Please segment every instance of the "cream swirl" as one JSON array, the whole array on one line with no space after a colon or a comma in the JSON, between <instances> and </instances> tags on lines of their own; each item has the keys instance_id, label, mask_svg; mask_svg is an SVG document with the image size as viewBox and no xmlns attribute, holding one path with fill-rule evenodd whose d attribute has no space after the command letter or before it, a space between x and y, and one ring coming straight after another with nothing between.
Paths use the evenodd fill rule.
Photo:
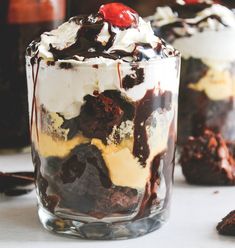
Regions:
<instances>
[{"instance_id":1,"label":"cream swirl","mask_svg":"<svg viewBox=\"0 0 235 248\"><path fill-rule=\"evenodd\" d=\"M74 118L80 114L81 107L84 103L84 96L91 95L96 91L101 92L108 90L117 90L121 92L124 97L134 102L141 100L148 90L155 88L156 85L160 85L162 90L169 90L175 94L178 90L178 78L177 67L179 52L159 38L154 33L149 23L138 17L137 25L121 28L107 21L98 14L93 15L72 17L68 22L63 24L55 30L42 34L40 42L32 42L28 50L27 65L28 69L32 67L32 56L37 63L39 57L37 85L36 91L41 101L41 105L45 106L48 111L53 112L58 112L68 119ZM33 77L30 69L28 70L29 94L29 98L33 98ZM159 73L155 72L156 65L159 69ZM34 74L36 75L36 66L34 66ZM169 69L173 72L171 74L167 73ZM56 101L59 97L60 102Z\"/></svg>"},{"instance_id":2,"label":"cream swirl","mask_svg":"<svg viewBox=\"0 0 235 248\"><path fill-rule=\"evenodd\" d=\"M186 36L193 35L198 32L202 32L202 30L210 30L217 31L226 29L231 28L235 29L235 16L233 12L224 6L218 4L206 5L207 7L201 11L196 12L195 15L189 18L182 18L178 12L179 9L182 8L180 6L171 8L169 7L157 7L156 12L153 16L148 17L146 20L151 21L153 27L157 27L160 28L164 26L168 25L176 35L181 37Z\"/></svg>"},{"instance_id":3,"label":"cream swirl","mask_svg":"<svg viewBox=\"0 0 235 248\"><path fill-rule=\"evenodd\" d=\"M28 54L31 55L36 54L46 60L52 61L55 60L66 60L71 59L82 62L87 61L91 58L102 57L106 59L120 59L127 62L157 59L165 57L170 57L176 55L178 52L168 45L155 35L151 27L150 23L146 22L140 17L138 19L138 24L136 27L122 28L117 27L106 21L98 15L92 15L84 17L73 17L67 22L63 24L55 30L42 34L39 42L33 42L28 50Z\"/></svg>"},{"instance_id":4,"label":"cream swirl","mask_svg":"<svg viewBox=\"0 0 235 248\"><path fill-rule=\"evenodd\" d=\"M217 70L223 70L228 67L229 67L231 62L235 61L235 16L233 12L224 6L217 4L208 5L206 4L193 7L195 6L179 5L171 7L163 7L157 8L156 14L148 18L157 33L168 41L181 52L183 57L186 58L192 57L202 59L205 64ZM187 11L190 16L185 17Z\"/></svg>"}]
</instances>

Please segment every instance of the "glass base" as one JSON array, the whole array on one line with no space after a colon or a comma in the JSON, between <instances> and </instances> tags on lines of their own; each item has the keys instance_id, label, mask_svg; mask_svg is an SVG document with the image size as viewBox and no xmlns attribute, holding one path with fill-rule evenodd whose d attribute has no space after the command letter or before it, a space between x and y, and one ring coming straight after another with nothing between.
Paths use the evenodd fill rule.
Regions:
<instances>
[{"instance_id":1,"label":"glass base","mask_svg":"<svg viewBox=\"0 0 235 248\"><path fill-rule=\"evenodd\" d=\"M38 212L40 221L47 230L58 234L85 239L96 240L118 240L134 238L139 237L154 231L161 227L167 220L170 212L166 209L154 215L141 219L133 221L119 222L112 223L104 222L93 222L87 223L69 219L63 219L52 214L43 208L44 207L39 206Z\"/></svg>"}]
</instances>

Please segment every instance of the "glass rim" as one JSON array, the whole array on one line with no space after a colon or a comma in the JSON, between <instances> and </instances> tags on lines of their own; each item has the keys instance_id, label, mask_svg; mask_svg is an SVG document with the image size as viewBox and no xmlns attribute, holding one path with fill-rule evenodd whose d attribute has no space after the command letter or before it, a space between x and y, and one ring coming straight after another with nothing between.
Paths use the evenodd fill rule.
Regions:
<instances>
[{"instance_id":1,"label":"glass rim","mask_svg":"<svg viewBox=\"0 0 235 248\"><path fill-rule=\"evenodd\" d=\"M138 61L128 62L121 59L113 60L115 59L110 59L102 57L96 57L92 58L91 57L92 61L78 61L74 59L58 60L53 60L47 59L40 57L38 59L40 58L40 62L43 62L43 65L54 66L59 66L64 63L66 64L67 63L72 65L72 67L80 67L80 68L84 67L84 68L97 66L100 67L115 67L119 64L121 67L125 67L132 66L130 67L139 66L149 66L161 63L163 61L174 61L181 60L182 56L180 52L174 56L156 59L152 59L143 61ZM34 54L34 56L26 55L25 57L27 62L27 59L30 59L34 57L36 58ZM103 61L98 61L100 59L105 61L101 62ZM97 60L97 64L95 60L95 58Z\"/></svg>"}]
</instances>

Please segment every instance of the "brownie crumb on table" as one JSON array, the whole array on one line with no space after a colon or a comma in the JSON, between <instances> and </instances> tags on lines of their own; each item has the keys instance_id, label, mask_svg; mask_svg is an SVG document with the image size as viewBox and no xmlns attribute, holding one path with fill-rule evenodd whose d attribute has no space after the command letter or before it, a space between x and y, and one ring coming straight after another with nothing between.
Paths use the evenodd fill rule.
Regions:
<instances>
[{"instance_id":1,"label":"brownie crumb on table","mask_svg":"<svg viewBox=\"0 0 235 248\"><path fill-rule=\"evenodd\" d=\"M227 216L223 218L221 222L219 222L216 228L219 234L223 235L234 236L235 236L235 210L233 211L231 211Z\"/></svg>"},{"instance_id":2,"label":"brownie crumb on table","mask_svg":"<svg viewBox=\"0 0 235 248\"><path fill-rule=\"evenodd\" d=\"M187 181L192 184L205 185L235 185L235 162L231 153L225 141L220 134L214 132L210 130L205 130L201 136L197 137L190 137L187 144L183 148L181 153L180 162L182 169L184 175Z\"/></svg>"}]
</instances>

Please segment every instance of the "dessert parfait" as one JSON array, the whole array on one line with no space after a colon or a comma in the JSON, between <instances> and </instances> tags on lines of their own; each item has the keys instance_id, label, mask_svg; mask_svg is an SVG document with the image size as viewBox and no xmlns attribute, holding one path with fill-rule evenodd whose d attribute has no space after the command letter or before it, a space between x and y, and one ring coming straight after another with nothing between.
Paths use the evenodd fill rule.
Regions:
<instances>
[{"instance_id":1,"label":"dessert parfait","mask_svg":"<svg viewBox=\"0 0 235 248\"><path fill-rule=\"evenodd\" d=\"M168 212L174 162L174 152L176 137L177 105L180 57L178 52L162 40L155 36L150 26L133 10L121 4L115 3L101 6L98 13L85 16L75 16L55 30L42 34L40 40L32 42L27 51L27 69L32 141L32 154L35 167L40 220L48 230L92 239L116 239L140 236L156 229L164 222Z\"/></svg>"},{"instance_id":2,"label":"dessert parfait","mask_svg":"<svg viewBox=\"0 0 235 248\"><path fill-rule=\"evenodd\" d=\"M190 183L203 184L228 185L235 184L234 150L235 134L235 106L235 14L228 8L213 1L183 1L183 4L176 4L171 7L165 7L157 8L155 15L149 18L156 34L165 39L182 52L182 59L181 82L179 100L179 127L178 140L180 156L180 162L183 168L183 172L187 179Z\"/></svg>"}]
</instances>

